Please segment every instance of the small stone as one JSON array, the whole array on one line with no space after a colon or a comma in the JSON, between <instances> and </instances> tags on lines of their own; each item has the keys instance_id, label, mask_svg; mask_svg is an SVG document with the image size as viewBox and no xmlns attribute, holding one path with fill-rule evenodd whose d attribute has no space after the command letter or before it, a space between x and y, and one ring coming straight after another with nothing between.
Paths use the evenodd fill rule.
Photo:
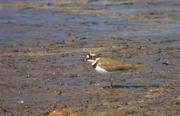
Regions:
<instances>
[{"instance_id":1,"label":"small stone","mask_svg":"<svg viewBox=\"0 0 180 116\"><path fill-rule=\"evenodd\" d=\"M176 102L176 105L180 105L180 102Z\"/></svg>"},{"instance_id":2,"label":"small stone","mask_svg":"<svg viewBox=\"0 0 180 116\"><path fill-rule=\"evenodd\" d=\"M77 113L72 110L73 109L68 108L64 108L64 109L55 110L51 112L50 112L48 116L77 116Z\"/></svg>"},{"instance_id":3,"label":"small stone","mask_svg":"<svg viewBox=\"0 0 180 116\"><path fill-rule=\"evenodd\" d=\"M52 74L55 75L57 73L53 72Z\"/></svg>"},{"instance_id":4,"label":"small stone","mask_svg":"<svg viewBox=\"0 0 180 116\"><path fill-rule=\"evenodd\" d=\"M20 100L16 102L19 104L24 104L24 100Z\"/></svg>"},{"instance_id":5,"label":"small stone","mask_svg":"<svg viewBox=\"0 0 180 116\"><path fill-rule=\"evenodd\" d=\"M55 91L56 96L57 95L61 95L62 93L62 91L60 89L59 91Z\"/></svg>"},{"instance_id":6,"label":"small stone","mask_svg":"<svg viewBox=\"0 0 180 116\"><path fill-rule=\"evenodd\" d=\"M167 65L171 64L167 61L164 62L162 62L162 64Z\"/></svg>"},{"instance_id":7,"label":"small stone","mask_svg":"<svg viewBox=\"0 0 180 116\"><path fill-rule=\"evenodd\" d=\"M30 78L30 74L28 74L27 73L26 78Z\"/></svg>"},{"instance_id":8,"label":"small stone","mask_svg":"<svg viewBox=\"0 0 180 116\"><path fill-rule=\"evenodd\" d=\"M97 83L94 85L99 86L100 86L100 83Z\"/></svg>"},{"instance_id":9,"label":"small stone","mask_svg":"<svg viewBox=\"0 0 180 116\"><path fill-rule=\"evenodd\" d=\"M49 6L53 5L53 3L47 3L48 7Z\"/></svg>"}]
</instances>

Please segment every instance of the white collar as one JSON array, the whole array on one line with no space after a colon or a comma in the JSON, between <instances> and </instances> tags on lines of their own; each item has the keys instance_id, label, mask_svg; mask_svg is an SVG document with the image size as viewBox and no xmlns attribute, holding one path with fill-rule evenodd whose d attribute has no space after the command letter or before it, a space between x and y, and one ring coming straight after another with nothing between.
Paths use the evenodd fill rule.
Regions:
<instances>
[{"instance_id":1,"label":"white collar","mask_svg":"<svg viewBox=\"0 0 180 116\"><path fill-rule=\"evenodd\" d=\"M95 58L97 59L91 64L94 65L98 62L97 61L101 60L100 59L100 56L99 58Z\"/></svg>"}]
</instances>

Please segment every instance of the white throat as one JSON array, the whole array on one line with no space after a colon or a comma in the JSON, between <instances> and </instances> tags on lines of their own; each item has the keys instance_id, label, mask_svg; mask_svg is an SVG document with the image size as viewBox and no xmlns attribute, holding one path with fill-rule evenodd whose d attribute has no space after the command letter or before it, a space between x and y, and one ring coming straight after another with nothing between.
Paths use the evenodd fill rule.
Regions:
<instances>
[{"instance_id":1,"label":"white throat","mask_svg":"<svg viewBox=\"0 0 180 116\"><path fill-rule=\"evenodd\" d=\"M100 57L98 58L94 59L96 60L90 60L92 59L87 60L90 64L91 62L91 66L92 65L96 64L99 59L100 61Z\"/></svg>"}]
</instances>

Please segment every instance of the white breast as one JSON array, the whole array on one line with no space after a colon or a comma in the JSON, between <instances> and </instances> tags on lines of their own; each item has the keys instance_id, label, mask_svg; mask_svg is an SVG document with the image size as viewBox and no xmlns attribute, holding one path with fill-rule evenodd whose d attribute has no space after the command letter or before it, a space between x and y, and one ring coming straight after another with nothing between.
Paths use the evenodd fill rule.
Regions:
<instances>
[{"instance_id":1,"label":"white breast","mask_svg":"<svg viewBox=\"0 0 180 116\"><path fill-rule=\"evenodd\" d=\"M102 68L97 65L95 69L96 71L102 74L107 74L109 72L107 71L106 70Z\"/></svg>"},{"instance_id":2,"label":"white breast","mask_svg":"<svg viewBox=\"0 0 180 116\"><path fill-rule=\"evenodd\" d=\"M94 60L88 59L87 61L92 64L96 61Z\"/></svg>"}]
</instances>

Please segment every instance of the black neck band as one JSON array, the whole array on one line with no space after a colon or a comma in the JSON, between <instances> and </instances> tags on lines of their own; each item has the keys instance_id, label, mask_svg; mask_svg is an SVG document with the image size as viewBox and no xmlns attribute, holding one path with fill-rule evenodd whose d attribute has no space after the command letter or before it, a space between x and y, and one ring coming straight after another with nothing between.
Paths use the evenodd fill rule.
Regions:
<instances>
[{"instance_id":1,"label":"black neck band","mask_svg":"<svg viewBox=\"0 0 180 116\"><path fill-rule=\"evenodd\" d=\"M94 68L96 68L98 61L96 61L96 63L91 66Z\"/></svg>"}]
</instances>

